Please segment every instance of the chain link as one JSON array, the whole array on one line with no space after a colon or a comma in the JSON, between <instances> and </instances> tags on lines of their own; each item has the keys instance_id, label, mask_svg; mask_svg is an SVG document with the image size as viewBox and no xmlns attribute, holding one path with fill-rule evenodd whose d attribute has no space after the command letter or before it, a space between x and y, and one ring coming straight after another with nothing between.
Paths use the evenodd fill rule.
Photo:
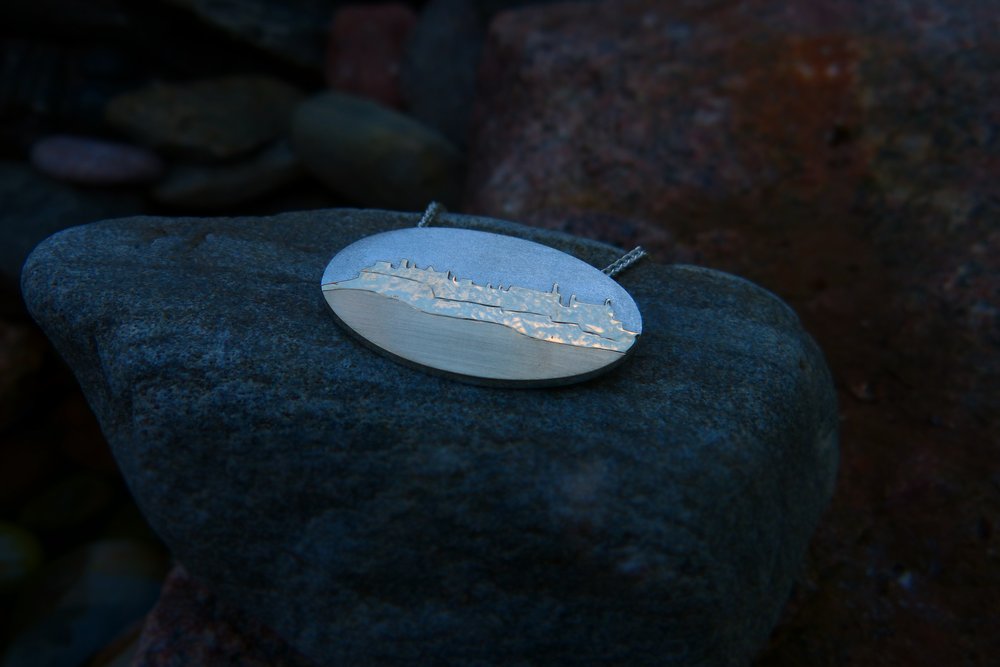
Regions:
<instances>
[{"instance_id":1,"label":"chain link","mask_svg":"<svg viewBox=\"0 0 1000 667\"><path fill-rule=\"evenodd\" d=\"M648 254L640 245L633 249L602 270L602 272L610 277L613 277L625 270L637 262L642 258Z\"/></svg>"},{"instance_id":2,"label":"chain link","mask_svg":"<svg viewBox=\"0 0 1000 667\"><path fill-rule=\"evenodd\" d=\"M420 228L426 227L433 222L440 213L446 212L445 206L433 200L428 206L416 226Z\"/></svg>"}]
</instances>

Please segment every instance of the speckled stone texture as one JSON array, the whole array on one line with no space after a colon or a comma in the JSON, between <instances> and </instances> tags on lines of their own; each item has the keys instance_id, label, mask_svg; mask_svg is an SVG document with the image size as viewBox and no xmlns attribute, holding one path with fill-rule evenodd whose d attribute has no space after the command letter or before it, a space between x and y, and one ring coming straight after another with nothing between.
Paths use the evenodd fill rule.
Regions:
<instances>
[{"instance_id":1,"label":"speckled stone texture","mask_svg":"<svg viewBox=\"0 0 1000 667\"><path fill-rule=\"evenodd\" d=\"M1000 436L1000 208L995 194L1000 176L1000 95L1000 16L989 2L746 2L610 2L595 6L563 5L505 13L493 21L481 69L478 108L470 143L471 175L466 211L527 221L621 244L644 243L662 260L692 261L747 276L791 302L827 353L841 395L845 460L833 509L815 541L808 567L788 616L759 665L896 665L987 664L1000 654L992 627L999 626L996 530L1000 522L996 449Z\"/></svg>"},{"instance_id":2,"label":"speckled stone texture","mask_svg":"<svg viewBox=\"0 0 1000 667\"><path fill-rule=\"evenodd\" d=\"M769 293L733 276L694 267L638 264L620 278L644 312L644 337L630 362L593 382L555 390L505 390L469 386L414 371L366 350L336 326L318 288L323 269L334 252L365 235L415 224L420 214L337 210L243 219L130 219L75 228L47 240L29 259L21 283L28 307L74 370L99 419L139 505L180 561L225 601L244 609L318 664L564 665L586 663L641 665L743 665L765 641L787 598L811 532L831 492L837 457L837 417L833 390L823 358L790 309ZM594 242L482 218L445 214L442 224L519 235L563 249L601 267L619 252Z\"/></svg>"}]
</instances>

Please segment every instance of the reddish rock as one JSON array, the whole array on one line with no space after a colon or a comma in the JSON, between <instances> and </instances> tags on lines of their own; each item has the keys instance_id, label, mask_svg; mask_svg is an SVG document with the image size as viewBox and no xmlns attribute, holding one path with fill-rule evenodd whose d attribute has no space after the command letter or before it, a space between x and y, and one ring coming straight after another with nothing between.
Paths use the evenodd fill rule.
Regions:
<instances>
[{"instance_id":1,"label":"reddish rock","mask_svg":"<svg viewBox=\"0 0 1000 667\"><path fill-rule=\"evenodd\" d=\"M163 169L163 163L157 155L145 149L130 145L85 137L59 135L40 140L32 148L30 157L32 165L41 172L56 179L87 185L117 185L147 182L158 178Z\"/></svg>"},{"instance_id":2,"label":"reddish rock","mask_svg":"<svg viewBox=\"0 0 1000 667\"><path fill-rule=\"evenodd\" d=\"M416 22L416 15L409 6L399 3L347 6L335 12L330 31L326 68L326 80L331 87L375 100L388 106L399 107L402 101L399 84L399 74L405 41Z\"/></svg>"},{"instance_id":3,"label":"reddish rock","mask_svg":"<svg viewBox=\"0 0 1000 667\"><path fill-rule=\"evenodd\" d=\"M500 14L492 23L482 64L465 210L593 235L625 245L644 243L662 260L691 261L738 273L772 289L792 304L822 345L839 384L842 415L842 469L837 496L814 544L802 582L760 665L844 664L893 665L983 664L1000 651L987 628L1000 624L995 600L996 578L997 473L995 443L1000 441L1000 231L998 137L1000 57L996 15L985 3L787 3L770 0L716 3L634 0L588 6L564 4Z\"/></svg>"},{"instance_id":4,"label":"reddish rock","mask_svg":"<svg viewBox=\"0 0 1000 667\"><path fill-rule=\"evenodd\" d=\"M221 667L231 665L247 667L313 667L313 663L299 654L272 631L221 600L186 572L182 566L176 566L165 580L160 599L148 616L131 667Z\"/></svg>"}]
</instances>

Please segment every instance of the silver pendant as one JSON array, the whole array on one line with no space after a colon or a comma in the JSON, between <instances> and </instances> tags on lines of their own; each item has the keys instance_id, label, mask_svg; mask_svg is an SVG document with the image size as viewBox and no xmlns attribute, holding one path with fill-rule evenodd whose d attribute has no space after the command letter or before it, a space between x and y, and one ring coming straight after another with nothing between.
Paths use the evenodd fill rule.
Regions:
<instances>
[{"instance_id":1,"label":"silver pendant","mask_svg":"<svg viewBox=\"0 0 1000 667\"><path fill-rule=\"evenodd\" d=\"M339 251L327 266L322 279L322 290L339 323L363 342L402 363L471 383L507 386L540 386L570 384L606 372L626 359L642 331L642 319L634 300L619 284L601 270L563 252L520 238L458 228L423 227L389 231L364 238Z\"/></svg>"}]
</instances>

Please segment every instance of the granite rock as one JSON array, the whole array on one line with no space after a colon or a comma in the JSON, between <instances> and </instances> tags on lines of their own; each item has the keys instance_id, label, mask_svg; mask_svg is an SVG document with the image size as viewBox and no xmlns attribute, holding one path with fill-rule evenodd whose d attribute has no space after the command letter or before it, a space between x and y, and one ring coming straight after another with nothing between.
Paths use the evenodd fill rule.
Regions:
<instances>
[{"instance_id":1,"label":"granite rock","mask_svg":"<svg viewBox=\"0 0 1000 667\"><path fill-rule=\"evenodd\" d=\"M207 160L232 158L244 155L286 134L291 114L300 98L299 92L293 87L279 80L264 76L232 76L180 84L155 83L116 97L108 104L106 115L109 123L142 143L176 153Z\"/></svg>"},{"instance_id":2,"label":"granite rock","mask_svg":"<svg viewBox=\"0 0 1000 667\"><path fill-rule=\"evenodd\" d=\"M837 458L837 410L823 357L790 309L768 292L733 276L690 266L637 265L620 279L644 312L644 337L629 364L592 382L554 390L502 390L468 386L407 369L362 347L335 326L318 286L331 254L366 234L414 225L420 214L335 210L243 219L133 219L88 225L53 236L30 256L21 284L29 309L73 369L100 421L140 508L178 559L223 599L261 621L319 664L578 664L581 660L636 665L725 665L745 663L767 637L786 599L816 521L831 493ZM483 218L445 214L441 223L517 235L552 245L600 266L619 252L603 244Z\"/></svg>"},{"instance_id":3,"label":"granite rock","mask_svg":"<svg viewBox=\"0 0 1000 667\"><path fill-rule=\"evenodd\" d=\"M207 587L189 574L182 566L175 566L166 578L159 601L146 618L131 667L224 667L230 665L240 665L244 667L314 667L314 663L297 652L271 630L232 605L222 601Z\"/></svg>"},{"instance_id":4,"label":"granite rock","mask_svg":"<svg viewBox=\"0 0 1000 667\"><path fill-rule=\"evenodd\" d=\"M0 161L0 221L0 277L13 282L17 281L23 262L35 245L48 236L68 227L122 215L133 215L143 210L142 202L138 197L116 193L86 192L43 176L23 163Z\"/></svg>"},{"instance_id":5,"label":"granite rock","mask_svg":"<svg viewBox=\"0 0 1000 667\"><path fill-rule=\"evenodd\" d=\"M292 125L292 147L308 170L334 192L357 204L405 210L423 209L432 199L454 206L460 198L464 164L462 155L447 139L412 118L366 99L328 91L302 103L295 113Z\"/></svg>"},{"instance_id":6,"label":"granite rock","mask_svg":"<svg viewBox=\"0 0 1000 667\"><path fill-rule=\"evenodd\" d=\"M1000 55L995 11L985 3L871 3L858 0L795 4L771 0L669 3L631 0L586 8L567 4L497 15L487 40L471 139L467 212L514 218L623 244L643 243L662 260L685 259L745 276L774 291L794 307L827 354L841 397L845 471L788 615L759 665L847 664L932 666L973 662L999 652L986 628L1000 622L994 598L981 592L997 587L993 551L998 521L996 446L1000 436L1000 263L996 183L1000 177L995 119L1000 116Z\"/></svg>"}]
</instances>

